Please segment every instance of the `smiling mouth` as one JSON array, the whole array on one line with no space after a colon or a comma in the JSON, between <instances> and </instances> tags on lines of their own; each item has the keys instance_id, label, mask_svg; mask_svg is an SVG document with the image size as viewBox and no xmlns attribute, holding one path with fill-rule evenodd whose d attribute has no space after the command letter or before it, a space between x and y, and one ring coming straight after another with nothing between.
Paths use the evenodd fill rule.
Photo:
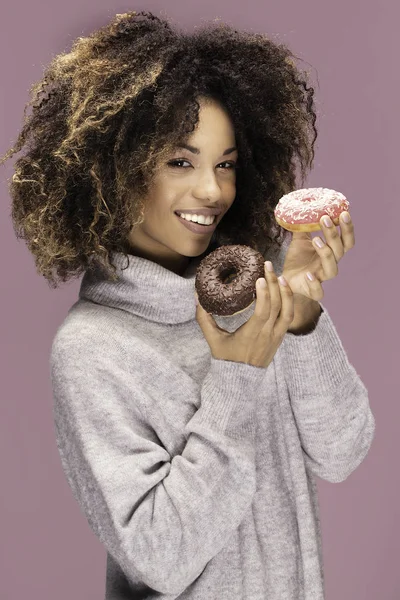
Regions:
<instances>
[{"instance_id":1,"label":"smiling mouth","mask_svg":"<svg viewBox=\"0 0 400 600\"><path fill-rule=\"evenodd\" d=\"M186 219L181 215L175 212L176 215L180 218L186 221L186 222L193 223L197 225L210 226L215 224L218 218L218 216L216 215L211 215L215 217L214 218L212 222L207 224L196 221Z\"/></svg>"},{"instance_id":2,"label":"smiling mouth","mask_svg":"<svg viewBox=\"0 0 400 600\"><path fill-rule=\"evenodd\" d=\"M187 220L180 216L176 213L174 213L183 225L188 229L195 233L205 233L212 232L216 228L217 224L217 217L214 219L213 223L209 225L205 225L192 221Z\"/></svg>"}]
</instances>

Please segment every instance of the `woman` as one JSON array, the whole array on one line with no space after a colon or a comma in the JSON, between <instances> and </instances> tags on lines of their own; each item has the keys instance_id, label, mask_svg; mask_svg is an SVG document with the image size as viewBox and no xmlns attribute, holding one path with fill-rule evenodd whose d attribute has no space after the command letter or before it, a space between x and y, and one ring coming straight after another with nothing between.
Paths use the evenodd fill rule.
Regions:
<instances>
[{"instance_id":1,"label":"woman","mask_svg":"<svg viewBox=\"0 0 400 600\"><path fill-rule=\"evenodd\" d=\"M364 459L372 442L375 426L366 388L351 365L322 300L322 282L338 275L338 262L354 244L354 225L341 220L341 232L320 222L326 241L320 249L308 233L291 234L288 241L274 221L273 211L280 196L296 188L296 159L304 177L313 160L316 135L313 92L286 47L272 43L266 36L235 31L224 25L209 26L191 36L174 31L169 24L147 13L117 15L111 24L76 42L70 53L56 57L33 90L36 104L16 143L2 161L29 144L26 154L17 161L11 187L15 232L26 240L40 272L52 286L84 271L79 297L55 335L50 357L57 442L65 475L90 527L107 549L106 600L150 598L278 600L323 599L323 561L315 475L331 482L344 481ZM221 244L244 243L265 253L265 276L257 284L255 304L235 316L214 318L195 303L194 280L198 261ZM189 230L184 221L203 211L216 215L214 231L200 234ZM38 103L41 92L50 93Z\"/></svg>"}]
</instances>

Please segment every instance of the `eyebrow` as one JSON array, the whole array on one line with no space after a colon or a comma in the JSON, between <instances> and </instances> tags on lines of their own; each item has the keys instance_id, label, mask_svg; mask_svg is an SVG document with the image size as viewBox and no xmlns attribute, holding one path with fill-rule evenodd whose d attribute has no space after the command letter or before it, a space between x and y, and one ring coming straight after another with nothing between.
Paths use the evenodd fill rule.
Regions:
<instances>
[{"instance_id":1,"label":"eyebrow","mask_svg":"<svg viewBox=\"0 0 400 600\"><path fill-rule=\"evenodd\" d=\"M200 150L199 149L192 146L184 143L180 143L178 147L178 148L182 148L186 149L195 154L200 154ZM223 156L227 155L238 149L236 147L232 147L227 149L223 152Z\"/></svg>"}]
</instances>

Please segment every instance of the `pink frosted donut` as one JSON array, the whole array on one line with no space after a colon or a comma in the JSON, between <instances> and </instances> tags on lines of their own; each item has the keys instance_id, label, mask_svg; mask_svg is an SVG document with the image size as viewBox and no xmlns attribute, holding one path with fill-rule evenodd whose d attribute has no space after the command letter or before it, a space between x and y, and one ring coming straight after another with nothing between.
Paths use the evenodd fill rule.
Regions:
<instances>
[{"instance_id":1,"label":"pink frosted donut","mask_svg":"<svg viewBox=\"0 0 400 600\"><path fill-rule=\"evenodd\" d=\"M279 201L274 212L277 223L288 231L303 231L307 232L321 230L319 221L323 215L329 215L335 225L339 225L339 215L343 212L349 210L349 203L345 196L337 191L325 188L307 188L294 191L283 196Z\"/></svg>"}]
</instances>

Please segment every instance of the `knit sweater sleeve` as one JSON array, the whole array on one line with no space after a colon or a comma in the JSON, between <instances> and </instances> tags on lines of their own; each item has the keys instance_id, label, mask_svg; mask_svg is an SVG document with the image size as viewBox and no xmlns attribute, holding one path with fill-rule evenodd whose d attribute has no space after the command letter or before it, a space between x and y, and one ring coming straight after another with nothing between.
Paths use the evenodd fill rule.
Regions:
<instances>
[{"instance_id":1,"label":"knit sweater sleeve","mask_svg":"<svg viewBox=\"0 0 400 600\"><path fill-rule=\"evenodd\" d=\"M321 478L333 483L345 480L363 460L371 445L375 430L375 420L370 408L367 389L349 360L326 307L320 303L323 309L315 329L306 335L296 335L287 333L282 344L283 373L288 387L289 395L301 442L306 465L313 473Z\"/></svg>"},{"instance_id":2,"label":"knit sweater sleeve","mask_svg":"<svg viewBox=\"0 0 400 600\"><path fill-rule=\"evenodd\" d=\"M148 359L141 348L134 356L118 356L119 350L109 341L106 347L97 344L95 334L79 335L57 336L53 342L50 361L56 438L63 468L72 491L91 528L131 581L139 582L160 593L178 596L200 575L209 561L221 551L242 520L252 501L256 488L255 443L257 391L263 379L265 370L247 364L211 359L211 367L202 384L200 406L187 423L185 431L186 445L181 453L172 457L164 447L151 426L151 396L156 393L150 378L143 380L143 374L148 368ZM128 360L135 368L125 369Z\"/></svg>"}]
</instances>

